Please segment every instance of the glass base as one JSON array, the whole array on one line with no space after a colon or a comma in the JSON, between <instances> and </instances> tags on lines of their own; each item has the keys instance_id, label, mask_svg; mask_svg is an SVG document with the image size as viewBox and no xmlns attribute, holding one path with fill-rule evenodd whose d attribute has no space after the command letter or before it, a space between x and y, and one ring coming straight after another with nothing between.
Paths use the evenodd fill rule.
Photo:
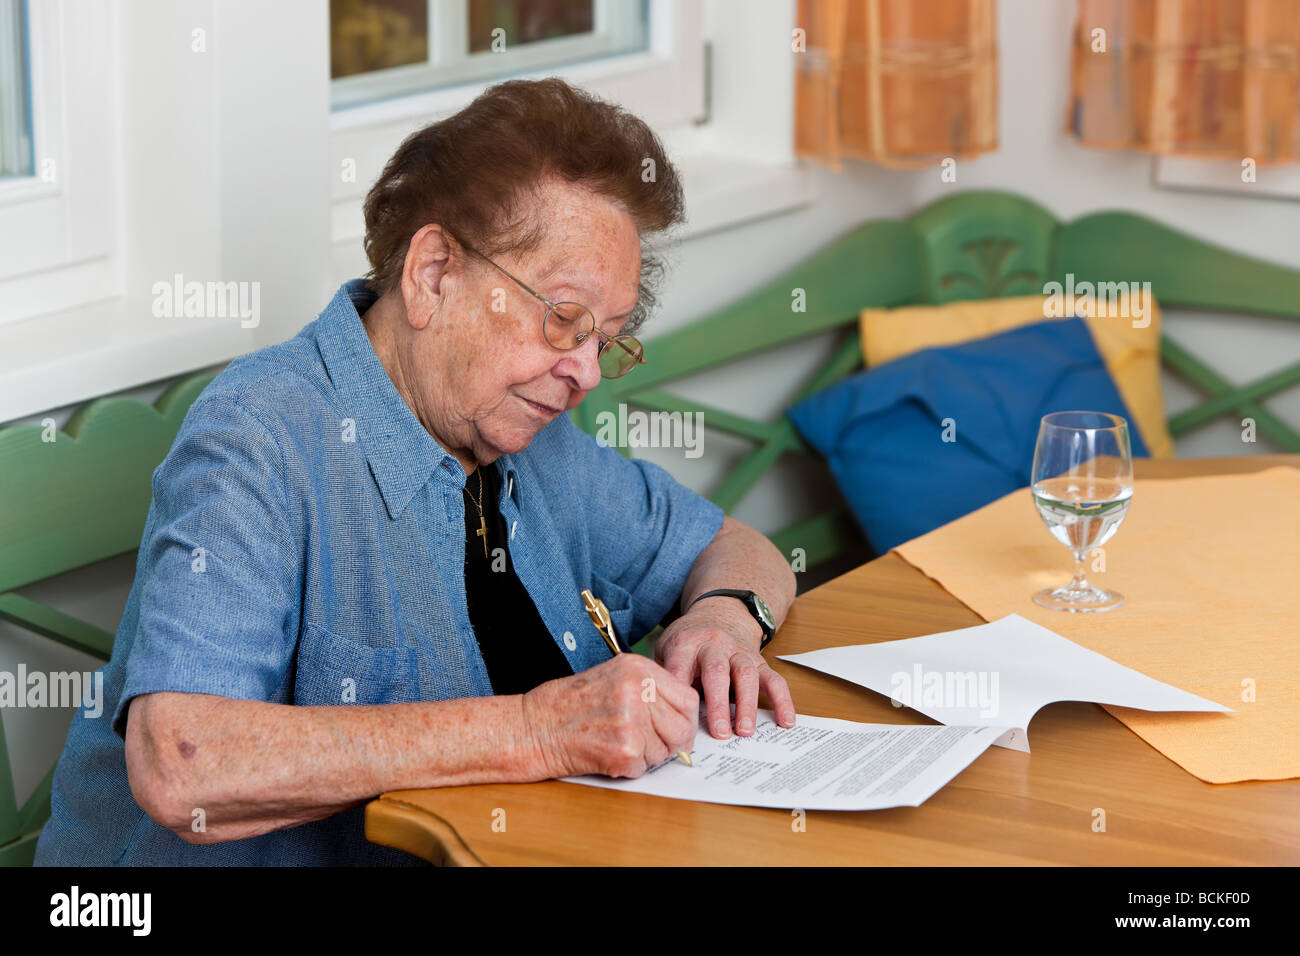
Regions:
<instances>
[{"instance_id":1,"label":"glass base","mask_svg":"<svg viewBox=\"0 0 1300 956\"><path fill-rule=\"evenodd\" d=\"M1124 603L1125 597L1117 591L1109 591L1086 584L1080 587L1072 583L1056 589L1044 589L1034 594L1033 599L1036 604L1050 609L1074 612L1096 612L1110 610L1118 607Z\"/></svg>"}]
</instances>

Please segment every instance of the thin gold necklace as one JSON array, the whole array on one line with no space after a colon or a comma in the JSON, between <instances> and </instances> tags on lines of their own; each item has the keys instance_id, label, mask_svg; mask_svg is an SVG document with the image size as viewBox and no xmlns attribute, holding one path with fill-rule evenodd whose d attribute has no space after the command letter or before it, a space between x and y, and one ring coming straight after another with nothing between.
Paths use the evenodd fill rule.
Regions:
<instances>
[{"instance_id":1,"label":"thin gold necklace","mask_svg":"<svg viewBox=\"0 0 1300 956\"><path fill-rule=\"evenodd\" d=\"M477 466L474 473L478 476L478 495L473 499L480 518L480 528L474 533L482 539L484 553L484 557L488 558L487 525L481 502L483 489L483 481L481 473Z\"/></svg>"}]
</instances>

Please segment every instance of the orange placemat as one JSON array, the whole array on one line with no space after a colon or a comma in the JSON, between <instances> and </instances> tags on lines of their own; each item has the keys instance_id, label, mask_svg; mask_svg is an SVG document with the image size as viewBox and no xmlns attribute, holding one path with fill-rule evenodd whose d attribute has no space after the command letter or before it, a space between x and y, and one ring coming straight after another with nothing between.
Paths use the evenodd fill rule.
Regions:
<instances>
[{"instance_id":1,"label":"orange placemat","mask_svg":"<svg viewBox=\"0 0 1300 956\"><path fill-rule=\"evenodd\" d=\"M989 622L1015 612L1123 665L1235 709L1233 714L1160 714L1112 706L1105 709L1154 747L1200 779L1213 783L1300 777L1300 470L1279 467L1244 475L1137 480L1129 515L1104 550L1105 572L1089 570L1090 581L1125 594L1126 604L1110 612L1081 614L1039 608L1029 597L1037 590L1066 583L1073 568L1069 552L1048 534L1025 488L896 549L898 553Z\"/></svg>"}]
</instances>

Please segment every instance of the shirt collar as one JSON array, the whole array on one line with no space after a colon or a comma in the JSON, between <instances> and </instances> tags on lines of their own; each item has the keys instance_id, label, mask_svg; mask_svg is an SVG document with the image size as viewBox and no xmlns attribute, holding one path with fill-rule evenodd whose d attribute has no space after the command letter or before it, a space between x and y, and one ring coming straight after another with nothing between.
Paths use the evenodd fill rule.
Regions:
<instances>
[{"instance_id":1,"label":"shirt collar","mask_svg":"<svg viewBox=\"0 0 1300 956\"><path fill-rule=\"evenodd\" d=\"M463 488L466 475L456 459L432 437L400 395L373 348L359 317L377 298L363 278L346 281L317 320L316 337L328 374L348 414L354 419L356 440L361 444L390 517L395 520L405 511L415 494L434 476Z\"/></svg>"}]
</instances>

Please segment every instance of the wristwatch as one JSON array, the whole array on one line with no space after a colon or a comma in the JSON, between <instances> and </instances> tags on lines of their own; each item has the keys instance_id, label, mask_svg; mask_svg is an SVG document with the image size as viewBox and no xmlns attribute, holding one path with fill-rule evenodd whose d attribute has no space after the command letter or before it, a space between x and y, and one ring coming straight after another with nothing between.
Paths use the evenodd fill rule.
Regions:
<instances>
[{"instance_id":1,"label":"wristwatch","mask_svg":"<svg viewBox=\"0 0 1300 956\"><path fill-rule=\"evenodd\" d=\"M764 649L771 640L775 632L775 620L770 610L764 600L752 590L728 589L715 589L702 594L693 601L690 607L692 608L701 600L714 596L722 596L735 597L743 602L753 617L758 621L763 633L760 650Z\"/></svg>"}]
</instances>

